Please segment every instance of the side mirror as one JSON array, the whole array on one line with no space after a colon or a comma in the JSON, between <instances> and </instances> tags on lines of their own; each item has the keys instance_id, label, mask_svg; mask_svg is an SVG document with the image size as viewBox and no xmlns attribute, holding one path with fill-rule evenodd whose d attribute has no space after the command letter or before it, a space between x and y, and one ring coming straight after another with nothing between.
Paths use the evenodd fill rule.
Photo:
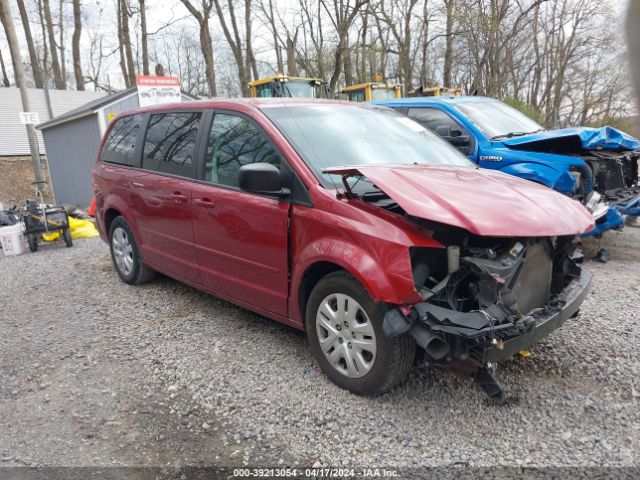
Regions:
<instances>
[{"instance_id":1,"label":"side mirror","mask_svg":"<svg viewBox=\"0 0 640 480\"><path fill-rule=\"evenodd\" d=\"M240 166L238 179L240 189L247 192L283 197L290 195L290 189L283 188L280 170L275 166L268 163L254 163Z\"/></svg>"}]
</instances>

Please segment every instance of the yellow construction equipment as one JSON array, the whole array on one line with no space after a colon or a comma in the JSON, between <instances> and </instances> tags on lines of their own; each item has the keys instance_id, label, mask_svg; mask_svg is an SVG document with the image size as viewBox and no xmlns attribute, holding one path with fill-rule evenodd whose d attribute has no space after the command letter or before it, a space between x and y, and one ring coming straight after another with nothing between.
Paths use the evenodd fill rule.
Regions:
<instances>
[{"instance_id":1,"label":"yellow construction equipment","mask_svg":"<svg viewBox=\"0 0 640 480\"><path fill-rule=\"evenodd\" d=\"M383 100L403 97L402 96L402 86L398 84L388 84L376 82L368 82L345 87L338 93L342 96L346 96L346 99L359 102L375 100Z\"/></svg>"},{"instance_id":2,"label":"yellow construction equipment","mask_svg":"<svg viewBox=\"0 0 640 480\"><path fill-rule=\"evenodd\" d=\"M279 74L259 79L249 83L252 98L292 97L303 98L328 98L328 92L327 83L317 78L297 77Z\"/></svg>"},{"instance_id":3,"label":"yellow construction equipment","mask_svg":"<svg viewBox=\"0 0 640 480\"><path fill-rule=\"evenodd\" d=\"M461 96L463 91L459 88L443 87L439 86L435 87L426 87L422 86L417 88L408 95L411 97L436 96Z\"/></svg>"}]
</instances>

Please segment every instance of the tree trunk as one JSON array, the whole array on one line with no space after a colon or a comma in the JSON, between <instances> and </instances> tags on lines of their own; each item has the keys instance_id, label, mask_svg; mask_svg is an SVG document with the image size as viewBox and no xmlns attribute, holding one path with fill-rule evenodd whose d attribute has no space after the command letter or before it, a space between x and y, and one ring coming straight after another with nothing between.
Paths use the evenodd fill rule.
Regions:
<instances>
[{"instance_id":1,"label":"tree trunk","mask_svg":"<svg viewBox=\"0 0 640 480\"><path fill-rule=\"evenodd\" d=\"M211 97L217 96L216 82L214 64L214 60L211 37L209 30L209 22L212 5L209 3L202 2L203 9L202 12L196 9L192 3L188 0L181 0L181 1L198 22L200 27L200 43L201 49L205 62L205 67L207 80L209 87Z\"/></svg>"},{"instance_id":2,"label":"tree trunk","mask_svg":"<svg viewBox=\"0 0 640 480\"><path fill-rule=\"evenodd\" d=\"M287 70L288 75L293 76L299 76L296 60L295 47L295 43L297 36L297 31L293 39L288 35L286 42Z\"/></svg>"},{"instance_id":3,"label":"tree trunk","mask_svg":"<svg viewBox=\"0 0 640 480\"><path fill-rule=\"evenodd\" d=\"M453 31L454 9L454 0L445 0L446 16L446 28L445 35L446 35L445 46L443 72L443 87L453 87L452 82L453 47Z\"/></svg>"},{"instance_id":4,"label":"tree trunk","mask_svg":"<svg viewBox=\"0 0 640 480\"><path fill-rule=\"evenodd\" d=\"M11 55L15 70L15 79L20 91L23 111L32 111L20 52L20 48L13 21L10 8L7 0L0 0L0 15L5 31ZM44 176L34 124L27 124L26 127L29 143L32 163L37 189L43 192L44 180Z\"/></svg>"},{"instance_id":5,"label":"tree trunk","mask_svg":"<svg viewBox=\"0 0 640 480\"><path fill-rule=\"evenodd\" d=\"M245 0L245 34L246 56L246 67L245 67L248 77L251 72L254 80L258 78L257 66L253 50L252 43L251 7L252 0Z\"/></svg>"},{"instance_id":6,"label":"tree trunk","mask_svg":"<svg viewBox=\"0 0 640 480\"><path fill-rule=\"evenodd\" d=\"M7 73L4 61L0 50L0 64L2 72L3 82L4 87L10 87L10 82Z\"/></svg>"},{"instance_id":7,"label":"tree trunk","mask_svg":"<svg viewBox=\"0 0 640 480\"><path fill-rule=\"evenodd\" d=\"M128 72L126 59L124 49L124 44L125 42L123 34L123 0L117 0L117 29L118 43L119 63L125 83L125 85L128 89L131 86L130 77Z\"/></svg>"},{"instance_id":8,"label":"tree trunk","mask_svg":"<svg viewBox=\"0 0 640 480\"><path fill-rule=\"evenodd\" d=\"M27 12L24 4L24 0L17 0L17 3L21 18L22 23L24 30L27 43L35 87L38 88L43 88L43 77L39 62L34 45L33 39Z\"/></svg>"},{"instance_id":9,"label":"tree trunk","mask_svg":"<svg viewBox=\"0 0 640 480\"><path fill-rule=\"evenodd\" d=\"M42 4L45 21L49 43L49 51L51 55L51 67L53 71L55 88L63 90L66 89L66 79L63 77L58 57L55 34L53 26L49 0L42 0Z\"/></svg>"},{"instance_id":10,"label":"tree trunk","mask_svg":"<svg viewBox=\"0 0 640 480\"><path fill-rule=\"evenodd\" d=\"M135 70L129 27L129 9L128 0L121 0L122 28L122 39L124 43L124 48L129 84L131 86L135 85Z\"/></svg>"},{"instance_id":11,"label":"tree trunk","mask_svg":"<svg viewBox=\"0 0 640 480\"><path fill-rule=\"evenodd\" d=\"M145 0L139 0L140 19L141 25L141 39L142 59L143 75L149 75L149 67L148 44L148 38L146 18L146 13Z\"/></svg>"},{"instance_id":12,"label":"tree trunk","mask_svg":"<svg viewBox=\"0 0 640 480\"><path fill-rule=\"evenodd\" d=\"M277 29L275 19L273 4L273 0L269 0L269 12L268 17L273 37L275 52L276 56L277 72L280 73L284 73L284 66Z\"/></svg>"},{"instance_id":13,"label":"tree trunk","mask_svg":"<svg viewBox=\"0 0 640 480\"><path fill-rule=\"evenodd\" d=\"M82 28L81 9L80 0L73 0L74 29L72 39L72 51L74 72L77 90L85 90L85 86L81 63L80 50L80 41Z\"/></svg>"},{"instance_id":14,"label":"tree trunk","mask_svg":"<svg viewBox=\"0 0 640 480\"><path fill-rule=\"evenodd\" d=\"M211 36L209 31L208 18L206 18L200 25L200 43L205 62L207 80L209 87L211 97L217 97L217 92L214 63L214 59Z\"/></svg>"},{"instance_id":15,"label":"tree trunk","mask_svg":"<svg viewBox=\"0 0 640 480\"><path fill-rule=\"evenodd\" d=\"M631 0L628 4L626 27L627 44L629 49L630 67L633 82L635 88L636 98L640 107L640 83L640 2L636 0Z\"/></svg>"},{"instance_id":16,"label":"tree trunk","mask_svg":"<svg viewBox=\"0 0 640 480\"><path fill-rule=\"evenodd\" d=\"M248 92L248 84L250 73L246 70L245 56L250 55L247 51L243 56L243 47L240 34L235 15L235 9L232 1L228 0L228 6L231 28L231 30L224 16L220 0L213 0L224 35L232 51L237 67L238 73L238 77L242 94L244 97ZM245 16L249 15L249 10L245 8ZM246 0L245 5L250 4L250 0ZM247 38L245 35L245 43ZM249 20L245 18L245 21Z\"/></svg>"},{"instance_id":17,"label":"tree trunk","mask_svg":"<svg viewBox=\"0 0 640 480\"><path fill-rule=\"evenodd\" d=\"M59 49L60 53L60 60L61 74L65 82L65 89L67 80L66 70L66 53L64 37L64 21L63 10L64 0L59 0L58 22L59 36L59 40L57 45Z\"/></svg>"}]
</instances>

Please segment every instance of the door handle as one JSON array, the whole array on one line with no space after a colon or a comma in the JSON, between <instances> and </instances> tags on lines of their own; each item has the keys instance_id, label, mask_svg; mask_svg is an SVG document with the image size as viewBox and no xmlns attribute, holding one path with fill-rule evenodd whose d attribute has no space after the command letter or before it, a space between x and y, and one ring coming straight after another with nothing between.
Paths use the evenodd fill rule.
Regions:
<instances>
[{"instance_id":1,"label":"door handle","mask_svg":"<svg viewBox=\"0 0 640 480\"><path fill-rule=\"evenodd\" d=\"M172 193L171 192L170 196L175 202L179 203L183 203L188 201L188 197L185 195L181 194L181 192L177 191Z\"/></svg>"},{"instance_id":2,"label":"door handle","mask_svg":"<svg viewBox=\"0 0 640 480\"><path fill-rule=\"evenodd\" d=\"M206 198L201 198L203 199L198 199L194 200L194 203L198 206L204 208L213 208L216 206L215 205L210 199Z\"/></svg>"},{"instance_id":3,"label":"door handle","mask_svg":"<svg viewBox=\"0 0 640 480\"><path fill-rule=\"evenodd\" d=\"M144 184L137 182L132 182L132 186L135 188L144 188Z\"/></svg>"}]
</instances>

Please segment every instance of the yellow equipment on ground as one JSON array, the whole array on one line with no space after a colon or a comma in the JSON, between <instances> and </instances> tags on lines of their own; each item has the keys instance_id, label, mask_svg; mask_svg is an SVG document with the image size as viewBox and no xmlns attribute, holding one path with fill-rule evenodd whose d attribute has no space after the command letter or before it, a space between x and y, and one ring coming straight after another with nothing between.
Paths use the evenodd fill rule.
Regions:
<instances>
[{"instance_id":1,"label":"yellow equipment on ground","mask_svg":"<svg viewBox=\"0 0 640 480\"><path fill-rule=\"evenodd\" d=\"M375 100L383 100L403 97L402 96L402 86L398 84L388 84L376 82L367 82L346 87L340 90L339 94L346 97L347 100L361 102Z\"/></svg>"},{"instance_id":2,"label":"yellow equipment on ground","mask_svg":"<svg viewBox=\"0 0 640 480\"><path fill-rule=\"evenodd\" d=\"M69 216L69 226L72 240L82 238L91 238L99 236L99 233L92 221ZM61 234L58 232L53 232L49 234L42 234L42 238L46 241L52 242L58 239Z\"/></svg>"},{"instance_id":3,"label":"yellow equipment on ground","mask_svg":"<svg viewBox=\"0 0 640 480\"><path fill-rule=\"evenodd\" d=\"M278 74L276 75L259 79L249 83L251 91L251 97L256 98L288 97L303 98L328 98L328 92L327 83L317 78L296 77Z\"/></svg>"},{"instance_id":4,"label":"yellow equipment on ground","mask_svg":"<svg viewBox=\"0 0 640 480\"><path fill-rule=\"evenodd\" d=\"M422 86L417 88L408 95L411 97L442 96L461 96L463 91L459 88L443 87L439 86L435 87L426 87Z\"/></svg>"}]
</instances>

